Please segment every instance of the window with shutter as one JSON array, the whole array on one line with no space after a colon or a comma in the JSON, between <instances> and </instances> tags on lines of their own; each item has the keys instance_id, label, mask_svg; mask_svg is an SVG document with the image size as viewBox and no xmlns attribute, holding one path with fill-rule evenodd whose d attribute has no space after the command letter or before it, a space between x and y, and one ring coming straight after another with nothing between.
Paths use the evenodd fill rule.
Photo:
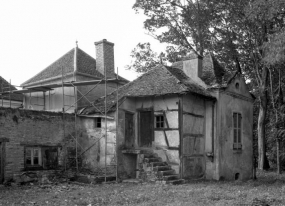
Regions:
<instances>
[{"instance_id":1,"label":"window with shutter","mask_svg":"<svg viewBox=\"0 0 285 206\"><path fill-rule=\"evenodd\" d=\"M241 138L242 133L241 128L242 130L241 126L242 124L241 120L242 122L242 115L240 113L234 112L233 115L233 149L236 150L240 150L242 149L242 145L241 141L242 137Z\"/></svg>"}]
</instances>

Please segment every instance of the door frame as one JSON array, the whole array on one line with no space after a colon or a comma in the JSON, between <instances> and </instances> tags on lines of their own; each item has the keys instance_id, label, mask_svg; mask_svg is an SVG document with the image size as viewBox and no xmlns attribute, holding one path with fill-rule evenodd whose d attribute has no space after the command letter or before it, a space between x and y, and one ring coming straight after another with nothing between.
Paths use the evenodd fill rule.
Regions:
<instances>
[{"instance_id":1,"label":"door frame","mask_svg":"<svg viewBox=\"0 0 285 206\"><path fill-rule=\"evenodd\" d=\"M124 115L124 125L125 123L124 128L125 128L124 135L126 132L126 127L125 129L126 125L126 115L127 113L133 115L133 127L134 125L133 134L133 138L134 148L136 145L136 140L135 142L136 137L136 133L135 122L135 112L131 112L131 111L124 110L125 114ZM126 138L124 141L124 144L126 144Z\"/></svg>"},{"instance_id":2,"label":"door frame","mask_svg":"<svg viewBox=\"0 0 285 206\"><path fill-rule=\"evenodd\" d=\"M141 147L140 144L141 146L141 132L140 134L141 130L140 126L141 120L140 121L141 113L142 112L150 112L151 114L151 123L150 121L152 131L151 134L151 140L154 141L154 112L152 107L150 108L137 109L137 115L138 113L137 117L138 116L137 122L138 126L137 124L138 132L138 146Z\"/></svg>"},{"instance_id":3,"label":"door frame","mask_svg":"<svg viewBox=\"0 0 285 206\"><path fill-rule=\"evenodd\" d=\"M9 142L9 139L7 138L0 138L0 154L1 152L0 159L1 157L0 162L0 183L1 185L4 181L5 167L5 150L6 142Z\"/></svg>"}]
</instances>

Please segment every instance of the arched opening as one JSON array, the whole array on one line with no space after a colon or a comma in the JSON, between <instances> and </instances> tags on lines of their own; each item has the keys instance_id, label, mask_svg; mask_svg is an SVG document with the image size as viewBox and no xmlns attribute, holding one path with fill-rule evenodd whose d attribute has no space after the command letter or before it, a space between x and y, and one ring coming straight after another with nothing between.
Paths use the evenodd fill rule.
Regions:
<instances>
[{"instance_id":1,"label":"arched opening","mask_svg":"<svg viewBox=\"0 0 285 206\"><path fill-rule=\"evenodd\" d=\"M237 172L235 175L235 180L238 180L240 176L239 172L238 174Z\"/></svg>"},{"instance_id":2,"label":"arched opening","mask_svg":"<svg viewBox=\"0 0 285 206\"><path fill-rule=\"evenodd\" d=\"M238 89L239 89L239 85L238 81L235 85L235 88Z\"/></svg>"}]
</instances>

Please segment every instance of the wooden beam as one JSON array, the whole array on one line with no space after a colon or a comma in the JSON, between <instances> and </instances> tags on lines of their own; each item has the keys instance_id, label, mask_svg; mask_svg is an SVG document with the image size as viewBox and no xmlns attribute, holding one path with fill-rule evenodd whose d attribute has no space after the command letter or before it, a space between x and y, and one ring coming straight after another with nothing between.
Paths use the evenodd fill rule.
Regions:
<instances>
[{"instance_id":1,"label":"wooden beam","mask_svg":"<svg viewBox=\"0 0 285 206\"><path fill-rule=\"evenodd\" d=\"M183 114L191 115L192 116L200 118L204 118L204 115L200 115L189 112L187 112L183 111Z\"/></svg>"}]
</instances>

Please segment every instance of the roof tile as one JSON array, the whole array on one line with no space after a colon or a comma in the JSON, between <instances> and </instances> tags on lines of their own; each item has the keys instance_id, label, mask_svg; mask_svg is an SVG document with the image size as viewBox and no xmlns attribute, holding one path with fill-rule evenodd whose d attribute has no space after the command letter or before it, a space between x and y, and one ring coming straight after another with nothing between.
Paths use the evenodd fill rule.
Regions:
<instances>
[{"instance_id":1,"label":"roof tile","mask_svg":"<svg viewBox=\"0 0 285 206\"><path fill-rule=\"evenodd\" d=\"M118 98L120 101L125 97L136 97L153 96L157 96L173 94L189 93L194 93L209 98L213 98L209 92L205 89L199 85L190 78L186 76L182 70L176 68L161 65L157 66L147 73L144 74L135 80L119 88L118 93ZM90 106L81 111L81 114L90 114L102 112L103 114L105 107L105 97L101 97L92 104L95 106ZM114 111L116 103L116 91L115 91L107 95L107 111Z\"/></svg>"}]
</instances>

